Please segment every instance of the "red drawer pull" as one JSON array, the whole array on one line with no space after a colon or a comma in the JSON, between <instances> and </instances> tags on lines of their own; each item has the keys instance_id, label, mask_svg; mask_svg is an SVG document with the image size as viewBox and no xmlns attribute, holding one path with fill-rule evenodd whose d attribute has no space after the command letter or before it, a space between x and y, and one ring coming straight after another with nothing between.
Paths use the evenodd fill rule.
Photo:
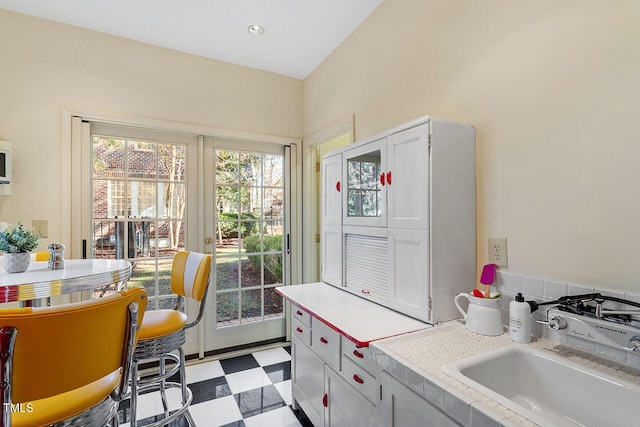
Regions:
<instances>
[{"instance_id":1,"label":"red drawer pull","mask_svg":"<svg viewBox=\"0 0 640 427\"><path fill-rule=\"evenodd\" d=\"M298 333L303 333L303 330L299 327L297 327L296 330Z\"/></svg>"},{"instance_id":2,"label":"red drawer pull","mask_svg":"<svg viewBox=\"0 0 640 427\"><path fill-rule=\"evenodd\" d=\"M365 290L361 290L362 293L366 295L369 295L370 293L370 291Z\"/></svg>"},{"instance_id":3,"label":"red drawer pull","mask_svg":"<svg viewBox=\"0 0 640 427\"><path fill-rule=\"evenodd\" d=\"M360 358L364 358L364 355L360 352L356 350L354 350L353 353L356 357Z\"/></svg>"},{"instance_id":4,"label":"red drawer pull","mask_svg":"<svg viewBox=\"0 0 640 427\"><path fill-rule=\"evenodd\" d=\"M325 408L328 407L328 395L325 393L322 400L323 405Z\"/></svg>"},{"instance_id":5,"label":"red drawer pull","mask_svg":"<svg viewBox=\"0 0 640 427\"><path fill-rule=\"evenodd\" d=\"M387 177L386 179L388 184L391 185L392 183L392 178L391 171L388 171L387 173Z\"/></svg>"},{"instance_id":6,"label":"red drawer pull","mask_svg":"<svg viewBox=\"0 0 640 427\"><path fill-rule=\"evenodd\" d=\"M341 191L341 187L340 182L339 180L336 184L336 188L337 192L340 192Z\"/></svg>"},{"instance_id":7,"label":"red drawer pull","mask_svg":"<svg viewBox=\"0 0 640 427\"><path fill-rule=\"evenodd\" d=\"M380 182L382 186L385 186L385 175L383 171L380 176Z\"/></svg>"},{"instance_id":8,"label":"red drawer pull","mask_svg":"<svg viewBox=\"0 0 640 427\"><path fill-rule=\"evenodd\" d=\"M353 380L358 383L361 384L365 383L364 382L364 380L357 375L355 373L353 376Z\"/></svg>"},{"instance_id":9,"label":"red drawer pull","mask_svg":"<svg viewBox=\"0 0 640 427\"><path fill-rule=\"evenodd\" d=\"M323 337L321 337L320 340L321 343L326 344L329 342Z\"/></svg>"},{"instance_id":10,"label":"red drawer pull","mask_svg":"<svg viewBox=\"0 0 640 427\"><path fill-rule=\"evenodd\" d=\"M301 316L304 314L299 310L297 311L296 312L297 315Z\"/></svg>"}]
</instances>

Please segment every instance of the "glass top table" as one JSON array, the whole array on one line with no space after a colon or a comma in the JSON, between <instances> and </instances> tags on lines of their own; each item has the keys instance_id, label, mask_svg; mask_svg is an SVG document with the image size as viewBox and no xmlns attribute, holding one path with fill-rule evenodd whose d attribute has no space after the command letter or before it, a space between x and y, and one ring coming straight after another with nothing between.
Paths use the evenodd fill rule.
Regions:
<instances>
[{"instance_id":1,"label":"glass top table","mask_svg":"<svg viewBox=\"0 0 640 427\"><path fill-rule=\"evenodd\" d=\"M95 259L69 259L64 261L64 269L54 270L48 270L48 261L40 262L32 261L27 271L20 273L6 273L4 268L0 267L0 303L19 301L26 301L83 291L89 291L116 283L125 282L130 277L132 266L130 262L123 260Z\"/></svg>"}]
</instances>

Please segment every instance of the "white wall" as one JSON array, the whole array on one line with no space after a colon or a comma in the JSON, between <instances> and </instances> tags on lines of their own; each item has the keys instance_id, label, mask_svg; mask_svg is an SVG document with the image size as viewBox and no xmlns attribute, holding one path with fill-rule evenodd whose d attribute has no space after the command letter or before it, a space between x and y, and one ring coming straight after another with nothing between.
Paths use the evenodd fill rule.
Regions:
<instances>
[{"instance_id":1,"label":"white wall","mask_svg":"<svg viewBox=\"0 0 640 427\"><path fill-rule=\"evenodd\" d=\"M349 114L355 114L355 137L359 139L424 114L469 123L477 129L477 174L478 268L487 262L487 237L508 237L509 272L572 283L625 290L640 290L640 48L640 2L632 0L550 0L528 1L498 0L387 0L317 69L303 83L304 135L310 135Z\"/></svg>"},{"instance_id":2,"label":"white wall","mask_svg":"<svg viewBox=\"0 0 640 427\"><path fill-rule=\"evenodd\" d=\"M300 138L302 130L302 81L249 68L228 64L53 22L30 17L0 9L0 140L13 141L13 180L11 196L0 196L0 221L16 223L20 220L30 228L32 219L48 219L50 236L40 244L45 250L49 242L60 241L61 222L69 219L61 217L62 206L70 202L62 197L60 185L62 178L61 161L70 155L62 150L61 112L65 109L172 121L204 126Z\"/></svg>"}]
</instances>

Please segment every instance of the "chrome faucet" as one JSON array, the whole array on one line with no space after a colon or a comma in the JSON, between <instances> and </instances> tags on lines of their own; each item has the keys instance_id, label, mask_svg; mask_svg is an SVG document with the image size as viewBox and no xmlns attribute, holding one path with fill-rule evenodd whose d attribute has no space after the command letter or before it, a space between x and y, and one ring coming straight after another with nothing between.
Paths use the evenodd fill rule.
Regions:
<instances>
[{"instance_id":1,"label":"chrome faucet","mask_svg":"<svg viewBox=\"0 0 640 427\"><path fill-rule=\"evenodd\" d=\"M595 309L595 317L602 319L606 315L611 315L613 314L618 315L622 314L623 315L640 315L640 310L604 310L602 306L605 300L606 299L600 298L595 298L592 300L596 302ZM629 302L624 302L627 303Z\"/></svg>"}]
</instances>

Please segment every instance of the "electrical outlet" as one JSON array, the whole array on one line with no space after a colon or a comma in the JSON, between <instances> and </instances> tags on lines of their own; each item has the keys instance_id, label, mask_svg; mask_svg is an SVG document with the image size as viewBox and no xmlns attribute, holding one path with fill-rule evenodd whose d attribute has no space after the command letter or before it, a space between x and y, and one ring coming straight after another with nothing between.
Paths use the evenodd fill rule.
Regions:
<instances>
[{"instance_id":1,"label":"electrical outlet","mask_svg":"<svg viewBox=\"0 0 640 427\"><path fill-rule=\"evenodd\" d=\"M48 236L48 220L32 220L32 226L36 232L37 233L39 234L41 238L47 238Z\"/></svg>"},{"instance_id":2,"label":"electrical outlet","mask_svg":"<svg viewBox=\"0 0 640 427\"><path fill-rule=\"evenodd\" d=\"M488 238L488 259L489 263L495 264L500 267L508 267L507 244L507 238Z\"/></svg>"}]
</instances>

